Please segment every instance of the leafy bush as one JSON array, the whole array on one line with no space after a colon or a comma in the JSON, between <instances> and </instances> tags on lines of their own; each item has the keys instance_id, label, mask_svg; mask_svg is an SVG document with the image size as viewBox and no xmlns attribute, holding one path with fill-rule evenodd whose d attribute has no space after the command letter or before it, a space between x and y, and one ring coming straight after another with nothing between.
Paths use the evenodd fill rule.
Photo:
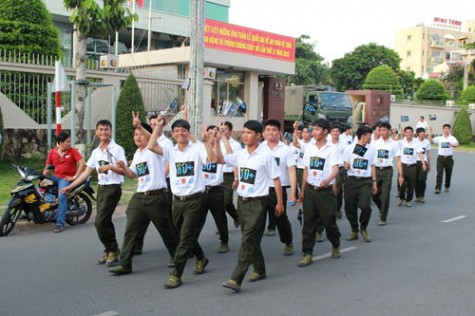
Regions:
<instances>
[{"instance_id":1,"label":"leafy bush","mask_svg":"<svg viewBox=\"0 0 475 316\"><path fill-rule=\"evenodd\" d=\"M475 86L470 86L463 90L463 91L459 99L460 104L462 104L466 105L470 103L475 103Z\"/></svg>"},{"instance_id":2,"label":"leafy bush","mask_svg":"<svg viewBox=\"0 0 475 316\"><path fill-rule=\"evenodd\" d=\"M449 99L450 97L444 86L440 81L433 79L429 79L422 84L416 93L416 98L419 100L426 100L445 101Z\"/></svg>"},{"instance_id":3,"label":"leafy bush","mask_svg":"<svg viewBox=\"0 0 475 316\"><path fill-rule=\"evenodd\" d=\"M466 109L462 108L460 112L457 115L454 124L453 133L461 145L466 145L470 143L472 139L472 128L470 118Z\"/></svg>"},{"instance_id":4,"label":"leafy bush","mask_svg":"<svg viewBox=\"0 0 475 316\"><path fill-rule=\"evenodd\" d=\"M363 85L363 89L387 91L392 94L403 96L402 88L398 78L396 74L392 69L392 68L386 65L382 65L372 69L367 76Z\"/></svg>"},{"instance_id":5,"label":"leafy bush","mask_svg":"<svg viewBox=\"0 0 475 316\"><path fill-rule=\"evenodd\" d=\"M134 133L134 129L132 125L132 118L131 111L139 112L141 121L145 123L145 110L142 96L134 75L130 74L125 81L123 85L117 102L116 119L116 142L124 148L127 160L131 160L137 148L135 145L133 137Z\"/></svg>"}]
</instances>

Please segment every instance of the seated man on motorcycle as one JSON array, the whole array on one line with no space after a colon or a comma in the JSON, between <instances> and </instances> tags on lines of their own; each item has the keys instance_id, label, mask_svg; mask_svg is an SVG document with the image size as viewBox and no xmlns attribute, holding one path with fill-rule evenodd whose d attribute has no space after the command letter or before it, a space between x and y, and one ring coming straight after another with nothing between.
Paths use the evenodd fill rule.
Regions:
<instances>
[{"instance_id":1,"label":"seated man on motorcycle","mask_svg":"<svg viewBox=\"0 0 475 316\"><path fill-rule=\"evenodd\" d=\"M71 142L70 135L65 132L61 132L57 137L58 146L50 150L47 157L46 166L43 171L43 175L46 176L50 173L51 165L55 168L51 177L58 187L58 212L56 226L53 232L57 233L61 233L64 227L68 202L67 199L67 194L61 193L61 190L75 180L83 170L85 165L85 162L81 154L75 149L71 147Z\"/></svg>"}]
</instances>

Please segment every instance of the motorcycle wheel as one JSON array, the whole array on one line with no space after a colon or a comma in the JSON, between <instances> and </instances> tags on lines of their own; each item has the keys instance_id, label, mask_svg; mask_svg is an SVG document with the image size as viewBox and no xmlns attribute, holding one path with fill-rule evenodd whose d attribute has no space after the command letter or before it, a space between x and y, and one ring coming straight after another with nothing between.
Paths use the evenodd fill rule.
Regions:
<instances>
[{"instance_id":1,"label":"motorcycle wheel","mask_svg":"<svg viewBox=\"0 0 475 316\"><path fill-rule=\"evenodd\" d=\"M77 207L81 207L79 206L84 205L86 206L86 212L80 216L77 216L67 217L66 222L70 225L72 226L86 223L89 219L92 213L92 203L89 197L85 194L81 192L81 193L77 194L73 199L69 201L69 204L77 204Z\"/></svg>"},{"instance_id":2,"label":"motorcycle wheel","mask_svg":"<svg viewBox=\"0 0 475 316\"><path fill-rule=\"evenodd\" d=\"M22 212L20 206L14 206L16 207L11 207L6 210L0 222L0 237L7 236L10 234L19 218Z\"/></svg>"}]
</instances>

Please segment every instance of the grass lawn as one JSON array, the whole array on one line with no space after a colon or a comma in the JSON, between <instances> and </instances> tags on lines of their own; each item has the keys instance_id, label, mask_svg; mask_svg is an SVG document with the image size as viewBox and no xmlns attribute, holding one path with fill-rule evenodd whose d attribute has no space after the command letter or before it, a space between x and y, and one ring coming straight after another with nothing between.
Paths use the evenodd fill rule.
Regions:
<instances>
[{"instance_id":1,"label":"grass lawn","mask_svg":"<svg viewBox=\"0 0 475 316\"><path fill-rule=\"evenodd\" d=\"M11 197L10 193L13 186L19 181L20 177L15 169L11 168L11 164L24 165L41 171L45 163L44 159L22 159L24 160L12 161L0 161L0 216L2 216ZM123 188L122 196L119 205L127 204L133 194L136 190L137 184L136 179L130 179L126 178ZM94 181L92 186L97 194L97 181ZM93 203L93 204L95 208L95 203Z\"/></svg>"},{"instance_id":2,"label":"grass lawn","mask_svg":"<svg viewBox=\"0 0 475 316\"><path fill-rule=\"evenodd\" d=\"M464 151L471 152L475 152L475 142L472 142L468 145L461 145L456 148L457 151Z\"/></svg>"}]
</instances>

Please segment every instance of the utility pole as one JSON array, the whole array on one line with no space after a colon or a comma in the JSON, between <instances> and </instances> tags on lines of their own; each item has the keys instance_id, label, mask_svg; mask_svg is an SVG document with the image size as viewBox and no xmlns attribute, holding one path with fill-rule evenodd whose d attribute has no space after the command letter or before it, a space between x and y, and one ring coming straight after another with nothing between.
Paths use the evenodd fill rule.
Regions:
<instances>
[{"instance_id":1,"label":"utility pole","mask_svg":"<svg viewBox=\"0 0 475 316\"><path fill-rule=\"evenodd\" d=\"M191 78L190 93L187 106L188 117L190 121L191 129L195 136L195 137L199 138L203 120L203 86L204 40L204 31L205 21L204 14L205 0L190 0L190 62L189 77Z\"/></svg>"}]
</instances>

